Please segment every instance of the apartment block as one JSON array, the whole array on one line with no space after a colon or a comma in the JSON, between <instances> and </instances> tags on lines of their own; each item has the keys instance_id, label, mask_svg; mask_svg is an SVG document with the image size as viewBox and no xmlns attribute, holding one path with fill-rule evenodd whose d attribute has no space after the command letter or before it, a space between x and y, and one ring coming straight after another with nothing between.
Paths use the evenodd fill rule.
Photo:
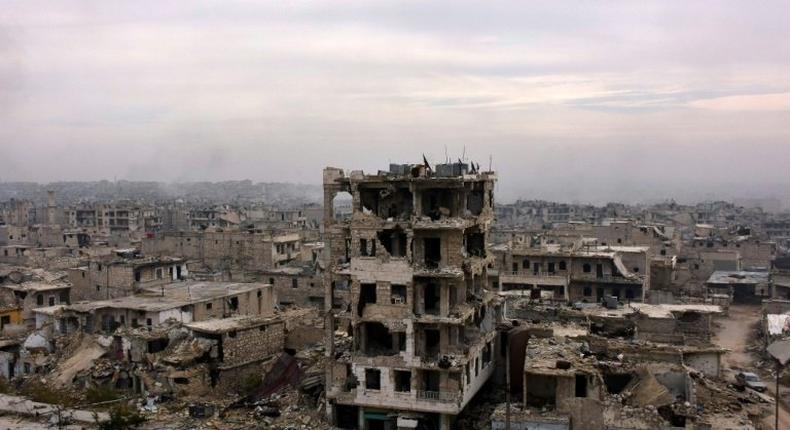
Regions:
<instances>
[{"instance_id":1,"label":"apartment block","mask_svg":"<svg viewBox=\"0 0 790 430\"><path fill-rule=\"evenodd\" d=\"M493 216L495 173L477 172L473 166L461 163L438 165L434 169L426 165L391 165L389 170L371 176L355 170L348 175L338 168L324 169L325 229L329 243L328 257L330 274L325 280L327 304L332 303L335 289L347 284L350 288L350 307L334 307L327 317L327 381L327 397L329 420L342 428L373 429L452 428L455 419L493 373L497 334L495 327L499 313L498 296L485 288L488 267L494 261L487 251L487 235ZM352 213L350 218L335 216L333 204L344 191L352 196ZM352 334L353 341L347 349L333 342L336 329Z\"/></svg>"}]
</instances>

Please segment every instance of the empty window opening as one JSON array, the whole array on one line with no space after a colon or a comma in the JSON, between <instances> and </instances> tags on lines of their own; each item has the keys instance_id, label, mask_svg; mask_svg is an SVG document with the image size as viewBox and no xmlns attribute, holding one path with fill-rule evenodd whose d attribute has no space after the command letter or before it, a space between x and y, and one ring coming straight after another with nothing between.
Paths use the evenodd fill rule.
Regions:
<instances>
[{"instance_id":1,"label":"empty window opening","mask_svg":"<svg viewBox=\"0 0 790 430\"><path fill-rule=\"evenodd\" d=\"M625 295L626 299L633 299L635 298L635 294L633 290L629 289L627 289Z\"/></svg>"},{"instance_id":2,"label":"empty window opening","mask_svg":"<svg viewBox=\"0 0 790 430\"><path fill-rule=\"evenodd\" d=\"M632 379L632 375L627 373L603 373L603 379L606 389L609 394L619 394L631 383Z\"/></svg>"},{"instance_id":3,"label":"empty window opening","mask_svg":"<svg viewBox=\"0 0 790 430\"><path fill-rule=\"evenodd\" d=\"M238 297L231 297L229 301L229 308L231 311L235 311L238 310L239 306L239 302Z\"/></svg>"},{"instance_id":4,"label":"empty window opening","mask_svg":"<svg viewBox=\"0 0 790 430\"><path fill-rule=\"evenodd\" d=\"M353 199L351 194L347 192L343 191L336 194L332 201L332 216L334 220L339 221L350 219L352 212L352 203Z\"/></svg>"},{"instance_id":5,"label":"empty window opening","mask_svg":"<svg viewBox=\"0 0 790 430\"><path fill-rule=\"evenodd\" d=\"M424 262L426 267L431 268L438 268L441 262L441 238L424 238Z\"/></svg>"},{"instance_id":6,"label":"empty window opening","mask_svg":"<svg viewBox=\"0 0 790 430\"><path fill-rule=\"evenodd\" d=\"M556 402L557 378L552 376L533 374L528 374L526 380L527 396L526 403L531 406L541 408L547 406L554 406Z\"/></svg>"},{"instance_id":7,"label":"empty window opening","mask_svg":"<svg viewBox=\"0 0 790 430\"><path fill-rule=\"evenodd\" d=\"M364 353L369 356L384 355L393 355L397 354L399 348L395 343L400 341L399 335L393 335L386 326L380 323L365 323L361 328L364 332Z\"/></svg>"},{"instance_id":8,"label":"empty window opening","mask_svg":"<svg viewBox=\"0 0 790 430\"><path fill-rule=\"evenodd\" d=\"M484 201L485 195L484 191L481 186L476 186L474 190L469 193L467 199L467 208L471 214L476 216L481 214L484 206Z\"/></svg>"},{"instance_id":9,"label":"empty window opening","mask_svg":"<svg viewBox=\"0 0 790 430\"><path fill-rule=\"evenodd\" d=\"M358 304L358 316L361 317L365 306L368 304L375 304L377 300L376 284L360 284L360 296Z\"/></svg>"},{"instance_id":10,"label":"empty window opening","mask_svg":"<svg viewBox=\"0 0 790 430\"><path fill-rule=\"evenodd\" d=\"M582 374L575 374L575 397L587 397L588 379L586 375Z\"/></svg>"},{"instance_id":11,"label":"empty window opening","mask_svg":"<svg viewBox=\"0 0 790 430\"><path fill-rule=\"evenodd\" d=\"M559 262L559 269L560 271L564 271L567 270L567 264L565 260Z\"/></svg>"},{"instance_id":12,"label":"empty window opening","mask_svg":"<svg viewBox=\"0 0 790 430\"><path fill-rule=\"evenodd\" d=\"M591 265L589 263L585 263L583 266L583 272L586 273L591 273Z\"/></svg>"},{"instance_id":13,"label":"empty window opening","mask_svg":"<svg viewBox=\"0 0 790 430\"><path fill-rule=\"evenodd\" d=\"M397 344L395 345L394 345L399 352L402 352L406 350L406 333L404 332L396 332L394 333L393 342Z\"/></svg>"},{"instance_id":14,"label":"empty window opening","mask_svg":"<svg viewBox=\"0 0 790 430\"><path fill-rule=\"evenodd\" d=\"M553 262L549 262L547 265L547 271L552 274L555 273L555 263Z\"/></svg>"},{"instance_id":15,"label":"empty window opening","mask_svg":"<svg viewBox=\"0 0 790 430\"><path fill-rule=\"evenodd\" d=\"M411 372L407 371L395 370L394 372L395 392L411 392Z\"/></svg>"},{"instance_id":16,"label":"empty window opening","mask_svg":"<svg viewBox=\"0 0 790 430\"><path fill-rule=\"evenodd\" d=\"M429 283L425 285L424 294L425 313L429 314L438 315L440 311L440 287L433 283Z\"/></svg>"},{"instance_id":17,"label":"empty window opening","mask_svg":"<svg viewBox=\"0 0 790 430\"><path fill-rule=\"evenodd\" d=\"M427 329L424 331L425 337L425 353L427 357L435 357L439 355L440 349L440 333L438 329Z\"/></svg>"},{"instance_id":18,"label":"empty window opening","mask_svg":"<svg viewBox=\"0 0 790 430\"><path fill-rule=\"evenodd\" d=\"M584 287L583 291L583 295L586 297L588 297L592 296L592 289L589 287Z\"/></svg>"},{"instance_id":19,"label":"empty window opening","mask_svg":"<svg viewBox=\"0 0 790 430\"><path fill-rule=\"evenodd\" d=\"M366 389L373 390L380 390L380 382L381 374L380 370L376 369L365 369L365 383Z\"/></svg>"},{"instance_id":20,"label":"empty window opening","mask_svg":"<svg viewBox=\"0 0 790 430\"><path fill-rule=\"evenodd\" d=\"M440 375L439 371L423 371L423 386L425 391L436 392L440 392Z\"/></svg>"},{"instance_id":21,"label":"empty window opening","mask_svg":"<svg viewBox=\"0 0 790 430\"><path fill-rule=\"evenodd\" d=\"M485 234L471 229L469 229L464 238L466 245L466 250L468 255L473 256L485 257Z\"/></svg>"},{"instance_id":22,"label":"empty window opening","mask_svg":"<svg viewBox=\"0 0 790 430\"><path fill-rule=\"evenodd\" d=\"M596 267L596 277L598 278L602 278L603 276L603 265L601 264L597 264Z\"/></svg>"},{"instance_id":23,"label":"empty window opening","mask_svg":"<svg viewBox=\"0 0 790 430\"><path fill-rule=\"evenodd\" d=\"M406 188L400 188L391 187L387 188L360 189L360 197L363 212L372 214L384 219L403 220L409 219L413 210L413 194Z\"/></svg>"},{"instance_id":24,"label":"empty window opening","mask_svg":"<svg viewBox=\"0 0 790 430\"><path fill-rule=\"evenodd\" d=\"M407 289L405 285L395 285L394 283L391 287L391 304L407 304Z\"/></svg>"},{"instance_id":25,"label":"empty window opening","mask_svg":"<svg viewBox=\"0 0 790 430\"><path fill-rule=\"evenodd\" d=\"M407 243L407 236L405 232L397 226L396 228L389 230L384 230L378 233L378 239L383 245L391 257L403 257L406 255Z\"/></svg>"},{"instance_id":26,"label":"empty window opening","mask_svg":"<svg viewBox=\"0 0 790 430\"><path fill-rule=\"evenodd\" d=\"M430 217L433 220L437 220L443 218L456 216L456 208L454 204L456 193L450 190L438 189L431 189L422 191L422 215Z\"/></svg>"},{"instance_id":27,"label":"empty window opening","mask_svg":"<svg viewBox=\"0 0 790 430\"><path fill-rule=\"evenodd\" d=\"M292 288L298 288L298 279L296 278L292 278Z\"/></svg>"}]
</instances>

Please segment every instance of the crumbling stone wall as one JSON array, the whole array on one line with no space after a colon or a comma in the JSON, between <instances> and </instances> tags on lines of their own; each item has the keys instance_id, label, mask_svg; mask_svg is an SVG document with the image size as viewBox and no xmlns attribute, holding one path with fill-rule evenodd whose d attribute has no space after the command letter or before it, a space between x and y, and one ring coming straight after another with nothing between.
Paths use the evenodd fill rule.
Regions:
<instances>
[{"instance_id":1,"label":"crumbling stone wall","mask_svg":"<svg viewBox=\"0 0 790 430\"><path fill-rule=\"evenodd\" d=\"M226 368L233 367L253 361L258 361L283 350L285 339L284 322L279 321L271 323L224 333L222 339L223 357L221 367Z\"/></svg>"}]
</instances>

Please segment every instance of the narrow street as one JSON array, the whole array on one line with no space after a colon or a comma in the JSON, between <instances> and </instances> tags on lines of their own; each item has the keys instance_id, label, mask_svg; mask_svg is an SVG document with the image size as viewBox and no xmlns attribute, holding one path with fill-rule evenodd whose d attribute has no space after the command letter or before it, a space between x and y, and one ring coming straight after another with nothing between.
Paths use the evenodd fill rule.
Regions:
<instances>
[{"instance_id":1,"label":"narrow street","mask_svg":"<svg viewBox=\"0 0 790 430\"><path fill-rule=\"evenodd\" d=\"M759 325L761 308L757 305L734 305L729 308L729 317L717 321L718 325L713 342L720 346L729 350L722 358L723 373L722 377L732 382L736 373L741 370L752 371L759 374L759 370L754 367L753 363L755 358L747 349L751 342L758 334L757 330ZM779 418L779 430L790 430L790 412L786 400L780 403ZM760 375L769 386L767 394L774 398L774 381L765 375ZM775 419L772 406L772 413L762 421L766 428L774 428ZM781 390L784 394L788 388L784 386Z\"/></svg>"}]
</instances>

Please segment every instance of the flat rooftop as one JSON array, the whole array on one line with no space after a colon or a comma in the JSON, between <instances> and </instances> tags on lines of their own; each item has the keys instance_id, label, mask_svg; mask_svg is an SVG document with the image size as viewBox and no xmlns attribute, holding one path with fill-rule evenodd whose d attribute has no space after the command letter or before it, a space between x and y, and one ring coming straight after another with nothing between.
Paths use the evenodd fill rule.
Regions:
<instances>
[{"instance_id":1,"label":"flat rooftop","mask_svg":"<svg viewBox=\"0 0 790 430\"><path fill-rule=\"evenodd\" d=\"M617 309L607 309L602 306L585 307L582 310L585 314L592 315L618 317L624 317L639 312L651 318L673 318L675 313L692 312L696 312L710 314L718 314L722 313L721 307L717 305L691 304L658 304L636 303L632 303Z\"/></svg>"},{"instance_id":2,"label":"flat rooftop","mask_svg":"<svg viewBox=\"0 0 790 430\"><path fill-rule=\"evenodd\" d=\"M770 279L770 272L744 271L715 271L710 277L707 282L709 284L757 284L768 283Z\"/></svg>"},{"instance_id":3,"label":"flat rooftop","mask_svg":"<svg viewBox=\"0 0 790 430\"><path fill-rule=\"evenodd\" d=\"M62 289L70 288L72 286L65 284L50 283L40 282L24 282L20 284L7 284L2 286L14 291L31 292L41 292Z\"/></svg>"},{"instance_id":4,"label":"flat rooftop","mask_svg":"<svg viewBox=\"0 0 790 430\"><path fill-rule=\"evenodd\" d=\"M222 333L230 331L256 327L280 321L277 317L260 318L260 317L238 316L229 318L217 319L213 319L185 324L186 327L195 331L207 333Z\"/></svg>"},{"instance_id":5,"label":"flat rooftop","mask_svg":"<svg viewBox=\"0 0 790 430\"><path fill-rule=\"evenodd\" d=\"M127 309L133 309L151 312L156 312L210 300L220 297L225 297L257 290L265 287L270 284L258 283L203 282L193 281L165 285L159 288L146 289L144 293L136 295L107 300L75 303L66 308L79 312L90 312L94 310L104 308Z\"/></svg>"}]
</instances>

